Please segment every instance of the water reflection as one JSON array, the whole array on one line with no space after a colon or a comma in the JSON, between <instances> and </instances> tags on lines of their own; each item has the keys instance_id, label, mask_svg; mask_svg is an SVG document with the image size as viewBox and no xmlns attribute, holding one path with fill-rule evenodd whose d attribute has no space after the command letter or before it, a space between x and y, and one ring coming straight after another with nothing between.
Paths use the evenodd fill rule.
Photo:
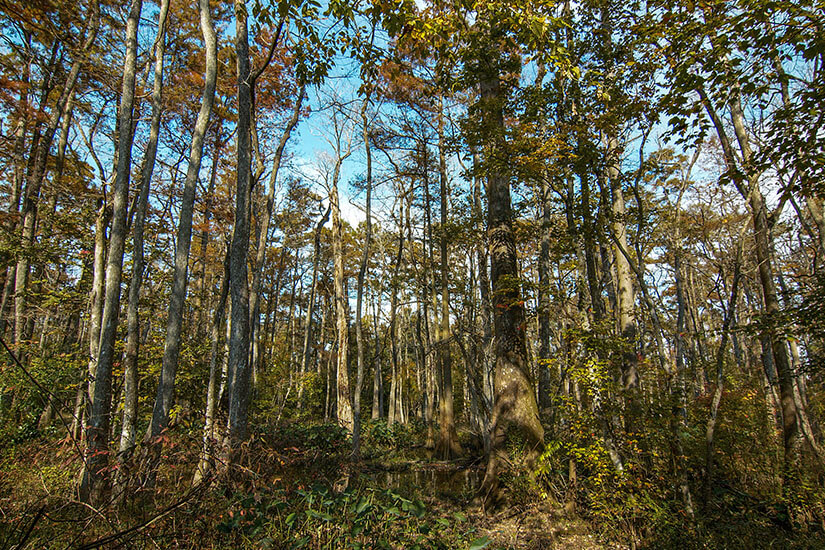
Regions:
<instances>
[{"instance_id":1,"label":"water reflection","mask_svg":"<svg viewBox=\"0 0 825 550\"><path fill-rule=\"evenodd\" d=\"M476 492L481 483L482 471L477 468L459 468L451 466L446 467L440 465L417 465L404 470L375 472L372 476L376 484L384 488L413 493L418 492L426 496L447 496L469 498Z\"/></svg>"}]
</instances>

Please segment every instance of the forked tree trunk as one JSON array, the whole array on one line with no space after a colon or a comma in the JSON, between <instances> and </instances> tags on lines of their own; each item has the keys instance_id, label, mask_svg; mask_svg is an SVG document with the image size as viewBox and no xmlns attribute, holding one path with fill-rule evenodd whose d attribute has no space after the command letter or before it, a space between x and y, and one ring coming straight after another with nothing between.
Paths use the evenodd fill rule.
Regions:
<instances>
[{"instance_id":1,"label":"forked tree trunk","mask_svg":"<svg viewBox=\"0 0 825 550\"><path fill-rule=\"evenodd\" d=\"M118 490L118 498L126 497L125 485L128 478L128 463L135 445L137 422L138 392L138 358L140 334L139 304L144 268L144 229L151 181L157 152L162 106L163 72L163 61L165 46L166 23L169 7L169 0L163 0L160 7L157 36L154 47L155 51L154 76L152 99L152 112L149 139L145 152L141 174L141 184L133 222L133 249L132 266L127 309L127 340L124 361L124 383L123 387L124 399L122 428L118 456L119 467L116 474L115 483Z\"/></svg>"},{"instance_id":2,"label":"forked tree trunk","mask_svg":"<svg viewBox=\"0 0 825 550\"><path fill-rule=\"evenodd\" d=\"M126 45L120 107L118 113L118 132L117 165L113 195L112 229L109 244L106 270L104 307L101 319L101 331L98 358L94 379L94 392L87 429L87 457L80 489L80 500L94 504L101 502L108 488L108 450L111 403L111 380L115 349L115 341L120 305L120 296L123 259L127 228L126 223L133 137L132 126L132 114L134 101L138 27L143 0L132 0L126 28Z\"/></svg>"}]
</instances>

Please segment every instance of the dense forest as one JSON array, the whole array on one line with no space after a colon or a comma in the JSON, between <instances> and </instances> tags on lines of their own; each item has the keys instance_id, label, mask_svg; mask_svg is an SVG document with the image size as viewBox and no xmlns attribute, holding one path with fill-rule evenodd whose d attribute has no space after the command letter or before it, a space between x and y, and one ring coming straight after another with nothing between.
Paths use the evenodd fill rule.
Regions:
<instances>
[{"instance_id":1,"label":"dense forest","mask_svg":"<svg viewBox=\"0 0 825 550\"><path fill-rule=\"evenodd\" d=\"M0 16L0 548L825 548L825 3L821 0L354 0L77 0L1 0Z\"/></svg>"}]
</instances>

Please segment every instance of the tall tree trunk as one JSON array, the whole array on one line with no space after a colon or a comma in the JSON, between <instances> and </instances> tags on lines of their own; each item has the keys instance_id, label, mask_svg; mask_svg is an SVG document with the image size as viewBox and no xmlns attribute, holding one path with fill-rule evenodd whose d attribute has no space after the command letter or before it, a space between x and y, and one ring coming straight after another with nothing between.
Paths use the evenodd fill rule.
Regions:
<instances>
[{"instance_id":1,"label":"tall tree trunk","mask_svg":"<svg viewBox=\"0 0 825 550\"><path fill-rule=\"evenodd\" d=\"M234 0L234 8L236 20L235 42L237 70L238 104L237 145L237 179L234 227L232 237L230 263L231 327L228 369L230 397L228 427L228 440L231 461L235 449L246 439L251 376L249 361L249 293L247 261L250 236L250 210L251 188L250 184L251 168L251 94L248 30L246 6L243 0Z\"/></svg>"},{"instance_id":2,"label":"tall tree trunk","mask_svg":"<svg viewBox=\"0 0 825 550\"><path fill-rule=\"evenodd\" d=\"M109 217L105 203L101 197L95 224L95 232L93 258L93 278L90 293L89 322L89 360L87 368L88 372L87 377L88 381L88 404L91 404L94 393L94 383L99 351L101 320L103 310L104 298L106 252L106 230L108 226Z\"/></svg>"},{"instance_id":3,"label":"tall tree trunk","mask_svg":"<svg viewBox=\"0 0 825 550\"><path fill-rule=\"evenodd\" d=\"M526 446L525 463L513 466L531 468L543 446L544 431L539 420L538 409L528 368L524 329L525 316L517 269L516 245L512 225L513 218L509 178L505 171L505 133L503 113L504 93L500 86L498 60L493 56L486 67L481 82L480 112L483 118L486 146L488 209L488 236L490 244L492 299L494 316L495 352L495 397L491 422L492 434L491 449L481 490L486 503L493 504L500 499L499 473L505 462L507 435L513 432L519 433Z\"/></svg>"},{"instance_id":4,"label":"tall tree trunk","mask_svg":"<svg viewBox=\"0 0 825 550\"><path fill-rule=\"evenodd\" d=\"M614 262L616 274L616 304L619 332L624 342L625 350L623 354L621 380L625 395L627 407L632 410L634 406L634 398L639 384L637 367L638 361L635 347L637 330L634 310L635 304L635 295L629 263L618 247L628 250L626 225L625 220L626 215L624 198L620 180L618 139L612 135L608 140L607 160L608 164L607 173L612 194L612 229L618 242L614 247Z\"/></svg>"},{"instance_id":5,"label":"tall tree trunk","mask_svg":"<svg viewBox=\"0 0 825 550\"><path fill-rule=\"evenodd\" d=\"M462 450L459 443L455 425L452 380L452 361L450 345L449 290L448 243L448 199L446 157L446 145L444 139L444 121L443 98L439 98L438 133L440 189L440 251L441 285L441 315L438 348L440 376L439 381L439 438L436 444L436 455L444 460L449 460L461 454Z\"/></svg>"},{"instance_id":6,"label":"tall tree trunk","mask_svg":"<svg viewBox=\"0 0 825 550\"><path fill-rule=\"evenodd\" d=\"M141 174L141 184L133 224L133 245L131 279L129 290L127 312L127 339L124 363L124 396L123 419L118 458L120 465L117 471L116 480L119 495L125 496L125 486L128 476L127 467L135 444L137 423L138 391L138 358L140 334L139 304L144 268L144 229L151 182L157 152L162 109L163 71L163 60L165 47L166 24L169 7L169 0L162 0L158 20L158 31L154 47L155 51L154 76L152 99L152 112L149 138L144 156Z\"/></svg>"},{"instance_id":7,"label":"tall tree trunk","mask_svg":"<svg viewBox=\"0 0 825 550\"><path fill-rule=\"evenodd\" d=\"M217 77L217 39L212 19L208 0L199 0L200 27L205 45L205 70L202 101L192 136L187 172L185 177L180 214L177 232L174 269L168 314L163 358L151 422L145 440L154 450L150 452L150 469L154 469L161 449L156 438L167 428L174 399L175 380L181 345L183 314L187 291L189 258L195 197L197 189L205 139L213 106Z\"/></svg>"},{"instance_id":8,"label":"tall tree trunk","mask_svg":"<svg viewBox=\"0 0 825 550\"><path fill-rule=\"evenodd\" d=\"M81 501L93 503L101 502L108 488L108 441L111 405L111 380L115 349L115 340L119 314L122 270L127 227L126 223L133 137L132 116L135 89L138 27L143 0L132 0L126 28L126 48L120 106L118 113L118 132L117 165L113 195L112 227L107 258L104 308L101 319L101 332L98 359L95 372L94 393L87 431L87 458L80 490Z\"/></svg>"},{"instance_id":9,"label":"tall tree trunk","mask_svg":"<svg viewBox=\"0 0 825 550\"><path fill-rule=\"evenodd\" d=\"M372 162L370 142L370 128L367 113L369 105L369 91L363 102L361 113L363 136L366 160L366 172L365 185L366 189L365 208L366 223L365 228L364 247L358 273L356 293L356 320L357 372L353 408L353 456L360 457L361 402L365 368L365 346L362 323L362 312L364 285L369 258L372 233L371 212L372 172Z\"/></svg>"},{"instance_id":10,"label":"tall tree trunk","mask_svg":"<svg viewBox=\"0 0 825 550\"><path fill-rule=\"evenodd\" d=\"M352 431L353 427L352 406L350 395L348 368L348 297L345 291L345 284L343 231L339 201L338 184L340 174L341 164L346 157L339 154L333 171L329 197L332 214L332 221L334 270L333 279L334 285L337 339L338 344L336 366L336 412L337 422L348 431Z\"/></svg>"},{"instance_id":11,"label":"tall tree trunk","mask_svg":"<svg viewBox=\"0 0 825 550\"><path fill-rule=\"evenodd\" d=\"M399 361L398 338L398 301L400 266L403 253L405 232L404 231L404 203L402 198L399 216L399 222L398 247L391 282L391 295L389 335L391 350L391 374L388 413L388 424L390 425L398 421L399 417L397 409L398 373L400 368Z\"/></svg>"},{"instance_id":12,"label":"tall tree trunk","mask_svg":"<svg viewBox=\"0 0 825 550\"><path fill-rule=\"evenodd\" d=\"M495 361L493 351L493 314L488 266L488 240L484 234L484 219L482 205L482 178L479 174L474 177L473 196L473 209L476 220L476 229L479 236L476 251L478 267L478 276L479 296L481 304L481 339L480 354L476 361L480 362L483 405L482 417L484 429L483 433L484 451L485 457L490 455L491 447L491 436L492 432L490 424L494 400L494 371ZM474 150L473 155L473 166L475 172L479 169L480 161L479 156Z\"/></svg>"}]
</instances>

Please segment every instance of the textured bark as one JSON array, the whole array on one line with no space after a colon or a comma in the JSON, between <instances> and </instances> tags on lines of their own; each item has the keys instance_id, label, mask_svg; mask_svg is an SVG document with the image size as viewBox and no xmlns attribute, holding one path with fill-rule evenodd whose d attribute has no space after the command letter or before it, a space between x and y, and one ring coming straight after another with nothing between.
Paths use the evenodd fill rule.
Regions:
<instances>
[{"instance_id":1,"label":"textured bark","mask_svg":"<svg viewBox=\"0 0 825 550\"><path fill-rule=\"evenodd\" d=\"M488 221L487 229L490 247L492 296L495 342L495 397L491 422L492 436L490 453L481 490L486 504L494 504L500 499L499 473L505 462L507 435L513 432L519 433L525 444L526 454L521 465L516 457L510 457L510 461L516 468L525 467L530 470L543 445L544 431L539 420L538 409L527 364L524 303L521 297L515 242L512 225L513 215L511 204L509 177L506 173L503 108L504 95L500 85L498 67L489 67L481 82L481 97L479 105L486 131L484 138L486 142L485 159L487 163Z\"/></svg>"},{"instance_id":2,"label":"textured bark","mask_svg":"<svg viewBox=\"0 0 825 550\"><path fill-rule=\"evenodd\" d=\"M365 206L366 223L365 227L364 248L360 263L357 281L356 296L356 320L357 371L353 407L353 456L360 456L361 402L365 369L365 346L362 322L362 312L364 288L364 283L367 271L372 233L371 208L372 180L372 160L370 142L370 128L367 113L369 102L369 92L364 100L361 112L362 125L366 162L366 172L365 185L366 189Z\"/></svg>"},{"instance_id":3,"label":"textured bark","mask_svg":"<svg viewBox=\"0 0 825 550\"><path fill-rule=\"evenodd\" d=\"M138 358L140 338L140 322L138 309L144 269L144 229L151 182L157 150L162 109L163 61L165 47L166 21L169 8L169 0L162 0L158 20L158 29L155 45L154 79L152 97L152 111L149 138L144 156L141 174L141 184L132 226L133 240L132 266L127 309L127 340L124 361L124 379L123 390L124 396L123 419L118 458L120 463L116 477L116 485L120 486L124 484L128 475L126 470L136 439L138 396ZM119 487L119 493L125 495L124 487Z\"/></svg>"},{"instance_id":4,"label":"textured bark","mask_svg":"<svg viewBox=\"0 0 825 550\"><path fill-rule=\"evenodd\" d=\"M208 0L199 0L200 26L205 46L205 65L204 86L201 105L196 122L191 141L187 172L185 178L176 241L174 270L167 321L165 343L161 369L151 422L146 435L146 442L151 444L168 426L171 409L173 405L175 381L180 351L184 304L187 292L189 255L191 246L192 225L195 198L202 159L204 143L213 106L217 77L217 39L213 23Z\"/></svg>"},{"instance_id":5,"label":"textured bark","mask_svg":"<svg viewBox=\"0 0 825 550\"><path fill-rule=\"evenodd\" d=\"M111 380L115 349L115 341L120 305L120 296L124 249L127 230L127 215L132 145L133 140L132 121L135 88L137 47L137 32L143 0L132 0L126 28L126 45L120 106L118 112L118 131L117 164L113 194L112 229L110 235L106 270L105 293L98 358L94 379L94 392L87 430L87 458L80 490L80 498L85 502L100 503L108 489L108 476L106 469L108 462L108 442L111 406Z\"/></svg>"},{"instance_id":6,"label":"textured bark","mask_svg":"<svg viewBox=\"0 0 825 550\"><path fill-rule=\"evenodd\" d=\"M344 270L343 231L339 201L338 185L339 181L341 164L347 155L339 154L335 164L329 191L329 198L332 214L332 228L334 269L333 280L334 285L337 343L336 376L336 416L338 424L350 432L353 428L352 405L350 397L350 387L348 371L348 297L345 291L346 282Z\"/></svg>"},{"instance_id":7,"label":"textured bark","mask_svg":"<svg viewBox=\"0 0 825 550\"><path fill-rule=\"evenodd\" d=\"M235 212L230 257L231 334L229 345L228 378L229 397L228 442L230 449L230 461L234 460L233 453L247 437L247 418L250 394L251 372L249 362L249 294L247 261L250 237L250 202L251 188L250 184L251 168L251 90L247 17L245 3L241 0L235 0L234 7L236 21L235 42L237 69L238 106L237 143L237 174Z\"/></svg>"},{"instance_id":8,"label":"textured bark","mask_svg":"<svg viewBox=\"0 0 825 550\"><path fill-rule=\"evenodd\" d=\"M451 338L449 311L449 278L447 225L448 221L448 199L446 157L446 145L444 139L444 122L443 99L439 99L438 133L440 190L440 254L441 288L441 313L438 350L440 375L439 380L439 437L435 448L436 456L444 460L450 460L461 454L461 450L455 425L452 379L452 360L449 342Z\"/></svg>"}]
</instances>

